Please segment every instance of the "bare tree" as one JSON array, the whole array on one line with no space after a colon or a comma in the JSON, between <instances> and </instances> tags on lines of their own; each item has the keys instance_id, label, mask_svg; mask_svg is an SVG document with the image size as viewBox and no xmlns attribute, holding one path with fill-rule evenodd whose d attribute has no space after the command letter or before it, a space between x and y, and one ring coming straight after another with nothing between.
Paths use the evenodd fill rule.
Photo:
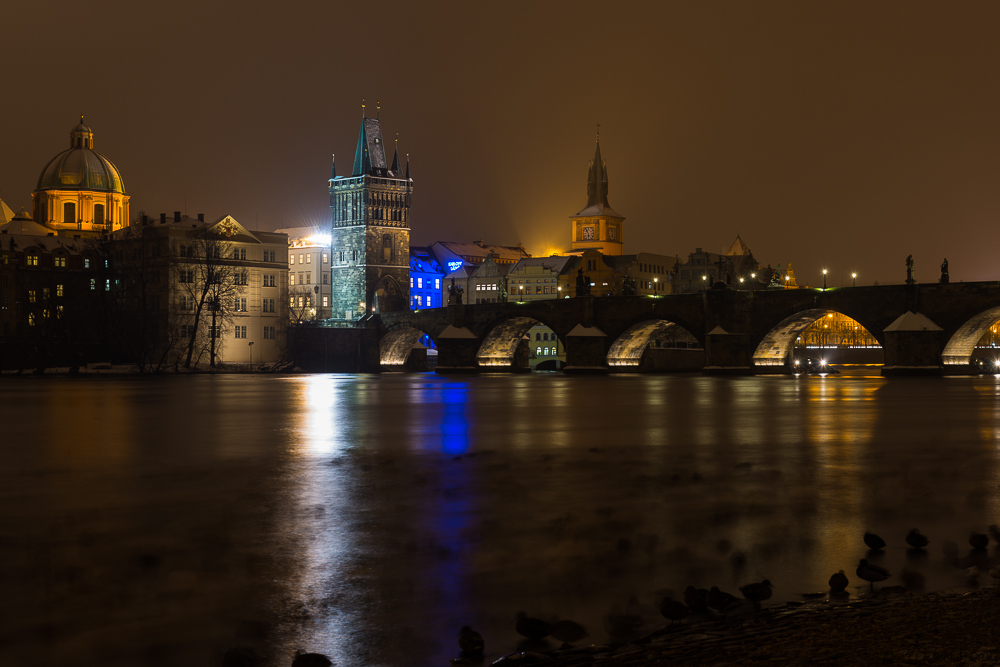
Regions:
<instances>
[{"instance_id":1,"label":"bare tree","mask_svg":"<svg viewBox=\"0 0 1000 667\"><path fill-rule=\"evenodd\" d=\"M291 323L301 323L315 319L316 315L319 289L319 285L301 285L289 289L289 314Z\"/></svg>"},{"instance_id":2,"label":"bare tree","mask_svg":"<svg viewBox=\"0 0 1000 667\"><path fill-rule=\"evenodd\" d=\"M204 340L201 334L207 319L210 366L215 367L219 351L218 346L222 331L232 322L233 314L241 309L240 295L247 284L249 272L233 260L233 244L228 242L222 236L206 231L197 236L190 237L180 260L175 265L175 281L179 288L179 295L183 302L182 309L190 310L190 323L184 331L187 340L184 367L190 369L199 339Z\"/></svg>"}]
</instances>

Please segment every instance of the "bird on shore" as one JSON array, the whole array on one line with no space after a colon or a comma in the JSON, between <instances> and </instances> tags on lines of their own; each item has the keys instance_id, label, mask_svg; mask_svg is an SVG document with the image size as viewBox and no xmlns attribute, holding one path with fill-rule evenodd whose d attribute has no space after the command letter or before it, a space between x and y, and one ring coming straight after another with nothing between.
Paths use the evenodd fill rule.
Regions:
<instances>
[{"instance_id":1,"label":"bird on shore","mask_svg":"<svg viewBox=\"0 0 1000 667\"><path fill-rule=\"evenodd\" d=\"M323 654L315 653L308 653L299 650L292 662L292 667L329 667L333 664L329 657Z\"/></svg>"},{"instance_id":2,"label":"bird on shore","mask_svg":"<svg viewBox=\"0 0 1000 667\"><path fill-rule=\"evenodd\" d=\"M761 602L771 598L772 594L772 585L770 581L766 579L761 582L756 582L740 587L740 591L744 598L745 598L753 603L755 613L760 611Z\"/></svg>"},{"instance_id":3,"label":"bird on shore","mask_svg":"<svg viewBox=\"0 0 1000 667\"><path fill-rule=\"evenodd\" d=\"M969 538L969 543L972 548L976 550L985 550L987 547L989 542L989 538L986 534L971 532Z\"/></svg>"},{"instance_id":4,"label":"bird on shore","mask_svg":"<svg viewBox=\"0 0 1000 667\"><path fill-rule=\"evenodd\" d=\"M550 632L551 636L560 641L572 644L588 636L586 628L580 624L571 620L564 619L551 624Z\"/></svg>"},{"instance_id":5,"label":"bird on shore","mask_svg":"<svg viewBox=\"0 0 1000 667\"><path fill-rule=\"evenodd\" d=\"M471 627L466 625L461 628L458 636L459 646L463 653L474 655L482 654L484 650L484 641L481 634L471 629Z\"/></svg>"},{"instance_id":6,"label":"bird on shore","mask_svg":"<svg viewBox=\"0 0 1000 667\"><path fill-rule=\"evenodd\" d=\"M922 549L928 545L929 540L926 536L922 535L917 528L912 528L906 536L906 541L913 549Z\"/></svg>"},{"instance_id":7,"label":"bird on shore","mask_svg":"<svg viewBox=\"0 0 1000 667\"><path fill-rule=\"evenodd\" d=\"M876 565L871 564L865 559L861 559L856 571L856 573L859 578L870 582L872 591L874 594L874 583L883 581L889 578L891 575L886 569Z\"/></svg>"},{"instance_id":8,"label":"bird on shore","mask_svg":"<svg viewBox=\"0 0 1000 667\"><path fill-rule=\"evenodd\" d=\"M684 602L693 612L697 613L706 612L708 608L707 600L709 592L707 589L697 589L689 585L684 592L683 597Z\"/></svg>"},{"instance_id":9,"label":"bird on shore","mask_svg":"<svg viewBox=\"0 0 1000 667\"><path fill-rule=\"evenodd\" d=\"M706 601L709 607L719 612L723 612L740 603L739 599L728 593L720 590L717 586L713 586L709 591Z\"/></svg>"},{"instance_id":10,"label":"bird on shore","mask_svg":"<svg viewBox=\"0 0 1000 667\"><path fill-rule=\"evenodd\" d=\"M690 612L689 608L682 603L674 600L669 596L665 596L659 606L660 614L667 619L670 620L672 625L676 622L682 620L688 616Z\"/></svg>"},{"instance_id":11,"label":"bird on shore","mask_svg":"<svg viewBox=\"0 0 1000 667\"><path fill-rule=\"evenodd\" d=\"M517 613L515 629L518 634L532 640L539 640L547 637L550 633L550 624L546 621L536 618L527 616L525 612L521 611Z\"/></svg>"},{"instance_id":12,"label":"bird on shore","mask_svg":"<svg viewBox=\"0 0 1000 667\"><path fill-rule=\"evenodd\" d=\"M875 534L867 531L864 535L864 543L872 550L878 551L883 549L886 545L885 541L882 538Z\"/></svg>"},{"instance_id":13,"label":"bird on shore","mask_svg":"<svg viewBox=\"0 0 1000 667\"><path fill-rule=\"evenodd\" d=\"M832 575L828 581L831 591L836 592L844 592L850 582L842 569L839 572Z\"/></svg>"}]
</instances>

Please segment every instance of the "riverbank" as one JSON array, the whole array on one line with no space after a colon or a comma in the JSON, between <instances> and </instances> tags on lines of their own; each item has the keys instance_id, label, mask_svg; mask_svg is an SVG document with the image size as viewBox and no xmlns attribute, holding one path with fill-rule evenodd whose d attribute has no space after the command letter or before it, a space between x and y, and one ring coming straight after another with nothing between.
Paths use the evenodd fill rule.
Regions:
<instances>
[{"instance_id":1,"label":"riverbank","mask_svg":"<svg viewBox=\"0 0 1000 667\"><path fill-rule=\"evenodd\" d=\"M500 667L520 665L545 665L549 667L574 667L578 665L632 666L703 665L922 665L984 666L1000 664L1000 590L991 587L969 590L957 590L917 595L891 587L872 597L838 600L826 599L766 609L757 617L736 621L714 621L668 626L630 643L603 645L536 653L522 652L511 654L491 663ZM453 665L472 664L454 660Z\"/></svg>"}]
</instances>

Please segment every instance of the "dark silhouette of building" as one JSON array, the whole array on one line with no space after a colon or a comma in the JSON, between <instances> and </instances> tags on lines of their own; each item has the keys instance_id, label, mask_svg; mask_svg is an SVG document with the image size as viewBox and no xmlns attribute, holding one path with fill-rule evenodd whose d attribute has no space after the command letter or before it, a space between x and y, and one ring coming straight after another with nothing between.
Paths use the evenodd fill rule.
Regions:
<instances>
[{"instance_id":1,"label":"dark silhouette of building","mask_svg":"<svg viewBox=\"0 0 1000 667\"><path fill-rule=\"evenodd\" d=\"M331 314L333 319L356 320L368 313L407 310L409 306L409 214L413 184L410 174L408 155L404 172L397 146L391 165L387 165L379 118L366 118L363 114L351 176L337 176L335 159L329 181L330 204L332 213Z\"/></svg>"}]
</instances>

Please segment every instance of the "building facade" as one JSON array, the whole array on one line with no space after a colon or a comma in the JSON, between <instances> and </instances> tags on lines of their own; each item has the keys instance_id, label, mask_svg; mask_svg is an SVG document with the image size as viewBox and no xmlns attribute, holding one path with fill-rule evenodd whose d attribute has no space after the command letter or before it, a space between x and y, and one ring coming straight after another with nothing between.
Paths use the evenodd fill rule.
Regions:
<instances>
[{"instance_id":1,"label":"building facade","mask_svg":"<svg viewBox=\"0 0 1000 667\"><path fill-rule=\"evenodd\" d=\"M312 227L278 228L275 233L288 235L289 285L289 314L291 322L299 322L325 320L332 316L331 265L331 238L328 232Z\"/></svg>"},{"instance_id":2,"label":"building facade","mask_svg":"<svg viewBox=\"0 0 1000 667\"><path fill-rule=\"evenodd\" d=\"M368 313L406 310L409 306L409 250L410 212L413 184L407 159L404 173L397 147L391 165L387 165L379 118L364 118L363 116L351 176L337 176L335 160L329 181L330 204L332 215L332 267L331 304L332 318L336 320L356 320Z\"/></svg>"},{"instance_id":3,"label":"building facade","mask_svg":"<svg viewBox=\"0 0 1000 667\"><path fill-rule=\"evenodd\" d=\"M428 247L410 247L410 306L413 310L425 308L439 308L446 304L443 293L444 279L447 272Z\"/></svg>"},{"instance_id":4,"label":"building facade","mask_svg":"<svg viewBox=\"0 0 1000 667\"><path fill-rule=\"evenodd\" d=\"M129 224L129 197L118 169L109 159L94 150L93 130L84 124L81 115L81 122L70 131L70 147L52 158L42 171L32 196L34 221L62 235L97 236L104 233L121 229Z\"/></svg>"},{"instance_id":5,"label":"building facade","mask_svg":"<svg viewBox=\"0 0 1000 667\"><path fill-rule=\"evenodd\" d=\"M571 217L572 250L596 249L605 255L621 255L623 250L623 223L625 218L614 211L608 202L608 191L609 185L606 161L602 160L598 136L594 159L591 163L588 174L586 207Z\"/></svg>"}]
</instances>

